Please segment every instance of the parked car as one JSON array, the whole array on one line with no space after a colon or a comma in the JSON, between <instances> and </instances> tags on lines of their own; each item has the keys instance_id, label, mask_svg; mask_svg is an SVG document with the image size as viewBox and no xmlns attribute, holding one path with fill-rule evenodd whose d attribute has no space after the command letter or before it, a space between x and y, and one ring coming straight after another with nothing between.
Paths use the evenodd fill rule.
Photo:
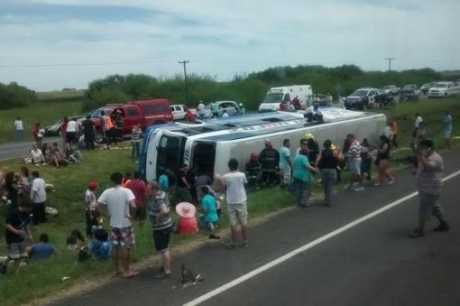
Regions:
<instances>
[{"instance_id":1,"label":"parked car","mask_svg":"<svg viewBox=\"0 0 460 306\"><path fill-rule=\"evenodd\" d=\"M59 136L60 134L61 128L63 123L63 119L60 119L55 123L49 126L45 127L45 135L46 137L55 136ZM84 116L82 115L79 115L75 116L69 116L68 119L71 120L76 120L78 123Z\"/></svg>"},{"instance_id":2,"label":"parked car","mask_svg":"<svg viewBox=\"0 0 460 306\"><path fill-rule=\"evenodd\" d=\"M381 107L384 106L386 106L394 102L394 95L391 93L387 93L383 90L377 90L377 94L374 97L374 103Z\"/></svg>"},{"instance_id":3,"label":"parked car","mask_svg":"<svg viewBox=\"0 0 460 306\"><path fill-rule=\"evenodd\" d=\"M361 88L357 90L356 90L350 95L346 97L344 101L344 105L346 109L354 109L363 110L376 102L375 97L379 94L379 90L375 88Z\"/></svg>"},{"instance_id":4,"label":"parked car","mask_svg":"<svg viewBox=\"0 0 460 306\"><path fill-rule=\"evenodd\" d=\"M400 88L395 85L386 85L388 86L384 86L383 89L384 93L387 94L395 96L399 94L400 92Z\"/></svg>"},{"instance_id":5,"label":"parked car","mask_svg":"<svg viewBox=\"0 0 460 306\"><path fill-rule=\"evenodd\" d=\"M449 81L446 81L442 82L438 82L433 85L434 86L430 88L428 92L428 98L446 97L450 96L459 95L460 93L460 86L453 82Z\"/></svg>"},{"instance_id":6,"label":"parked car","mask_svg":"<svg viewBox=\"0 0 460 306\"><path fill-rule=\"evenodd\" d=\"M420 91L423 95L427 95L430 88L434 86L433 85L437 82L429 82L431 83L426 83L421 86L419 90L420 90Z\"/></svg>"},{"instance_id":7,"label":"parked car","mask_svg":"<svg viewBox=\"0 0 460 306\"><path fill-rule=\"evenodd\" d=\"M230 116L239 114L241 112L240 108L240 104L234 101L217 101L211 104L214 104L210 107L213 111L218 113L212 115L216 115L220 117L225 112L227 112Z\"/></svg>"},{"instance_id":8,"label":"parked car","mask_svg":"<svg viewBox=\"0 0 460 306\"><path fill-rule=\"evenodd\" d=\"M407 84L401 89L400 98L401 101L411 101L418 100L419 96L419 91L417 85L413 84Z\"/></svg>"},{"instance_id":9,"label":"parked car","mask_svg":"<svg viewBox=\"0 0 460 306\"><path fill-rule=\"evenodd\" d=\"M175 105L171 105L171 109L173 117L173 120L184 120L186 115L187 110L189 110L195 115L197 115L197 111L195 108L191 108L186 106L182 104L173 104Z\"/></svg>"}]
</instances>

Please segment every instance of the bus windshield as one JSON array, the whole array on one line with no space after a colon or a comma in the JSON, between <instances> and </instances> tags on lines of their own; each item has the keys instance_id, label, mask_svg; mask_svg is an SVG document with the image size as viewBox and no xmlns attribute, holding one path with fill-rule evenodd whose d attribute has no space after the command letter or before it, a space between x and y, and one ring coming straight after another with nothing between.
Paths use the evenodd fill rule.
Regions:
<instances>
[{"instance_id":1,"label":"bus windshield","mask_svg":"<svg viewBox=\"0 0 460 306\"><path fill-rule=\"evenodd\" d=\"M166 171L171 171L176 174L177 172L184 162L183 157L185 142L185 137L175 136L163 135L160 140L157 150L157 177Z\"/></svg>"}]
</instances>

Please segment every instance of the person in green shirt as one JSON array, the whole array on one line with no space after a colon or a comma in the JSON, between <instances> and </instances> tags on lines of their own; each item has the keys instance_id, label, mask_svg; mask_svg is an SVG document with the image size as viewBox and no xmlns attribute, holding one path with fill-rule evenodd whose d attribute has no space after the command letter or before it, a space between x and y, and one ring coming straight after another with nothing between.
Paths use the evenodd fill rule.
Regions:
<instances>
[{"instance_id":1,"label":"person in green shirt","mask_svg":"<svg viewBox=\"0 0 460 306\"><path fill-rule=\"evenodd\" d=\"M311 172L318 172L318 170L310 164L308 157L308 142L302 138L301 143L301 147L299 152L296 156L293 163L293 183L295 187L296 201L297 206L304 208L308 206L308 200L310 196L311 190Z\"/></svg>"},{"instance_id":2,"label":"person in green shirt","mask_svg":"<svg viewBox=\"0 0 460 306\"><path fill-rule=\"evenodd\" d=\"M215 234L216 226L219 219L217 211L218 207L217 201L210 191L208 186L204 186L200 188L202 193L201 204L202 211L203 213L202 220L207 227L209 231L210 235L209 234L209 239L220 239L220 237Z\"/></svg>"}]
</instances>

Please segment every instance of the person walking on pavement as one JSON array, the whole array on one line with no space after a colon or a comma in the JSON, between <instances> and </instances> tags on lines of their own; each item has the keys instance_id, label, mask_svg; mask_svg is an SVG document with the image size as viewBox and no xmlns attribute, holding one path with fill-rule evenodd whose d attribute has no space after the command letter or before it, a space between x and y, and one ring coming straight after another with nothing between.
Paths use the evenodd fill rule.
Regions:
<instances>
[{"instance_id":1,"label":"person walking on pavement","mask_svg":"<svg viewBox=\"0 0 460 306\"><path fill-rule=\"evenodd\" d=\"M290 140L288 139L284 139L283 141L283 145L279 150L279 166L281 173L282 181L282 185L286 187L289 183L290 185L291 178L292 166L291 157L290 144Z\"/></svg>"},{"instance_id":2,"label":"person walking on pavement","mask_svg":"<svg viewBox=\"0 0 460 306\"><path fill-rule=\"evenodd\" d=\"M445 145L449 150L451 147L452 136L453 126L453 118L451 112L447 111L446 111L443 118L443 136L445 141Z\"/></svg>"},{"instance_id":3,"label":"person walking on pavement","mask_svg":"<svg viewBox=\"0 0 460 306\"><path fill-rule=\"evenodd\" d=\"M228 165L230 172L222 176L222 183L225 188L227 205L227 210L231 226L231 242L226 246L229 248L234 248L239 242L239 246L244 247L248 247L248 242L247 225L248 221L247 200L247 196L245 186L247 183L246 175L242 172L238 171L238 161L232 157L228 163Z\"/></svg>"},{"instance_id":4,"label":"person walking on pavement","mask_svg":"<svg viewBox=\"0 0 460 306\"><path fill-rule=\"evenodd\" d=\"M332 143L330 140L326 140L323 145L323 149L321 152L318 164L322 180L324 191L324 204L329 207L331 204L334 191L334 186L336 182L337 175L338 159L334 153L332 149Z\"/></svg>"},{"instance_id":5,"label":"person walking on pavement","mask_svg":"<svg viewBox=\"0 0 460 306\"><path fill-rule=\"evenodd\" d=\"M301 147L299 152L296 156L293 163L293 183L295 187L296 201L297 206L304 208L308 206L308 200L310 196L311 190L311 185L312 177L311 172L317 172L317 169L310 164L308 157L308 140L302 139L301 143Z\"/></svg>"},{"instance_id":6,"label":"person walking on pavement","mask_svg":"<svg viewBox=\"0 0 460 306\"><path fill-rule=\"evenodd\" d=\"M110 179L114 185L114 186L105 190L98 199L98 206L104 206L107 208L110 218L110 223L112 230L111 239L113 247L112 253L115 270L115 276L121 276L125 278L131 278L138 274L130 268L130 250L135 246L135 241L134 230L132 226L130 211L136 208L135 197L131 190L121 186L123 178L123 174L116 172L111 175Z\"/></svg>"},{"instance_id":7,"label":"person walking on pavement","mask_svg":"<svg viewBox=\"0 0 460 306\"><path fill-rule=\"evenodd\" d=\"M18 116L14 122L15 129L16 133L16 141L22 141L24 136L24 124L21 118L19 117Z\"/></svg>"},{"instance_id":8,"label":"person walking on pavement","mask_svg":"<svg viewBox=\"0 0 460 306\"><path fill-rule=\"evenodd\" d=\"M276 183L278 181L278 177L277 172L279 164L279 152L273 148L272 144L270 140L265 140L265 148L260 152L259 157L259 161L261 165L261 181L264 185L269 186Z\"/></svg>"},{"instance_id":9,"label":"person walking on pavement","mask_svg":"<svg viewBox=\"0 0 460 306\"><path fill-rule=\"evenodd\" d=\"M441 194L442 178L444 168L443 159L434 149L434 144L432 140L421 140L417 153L418 165L416 176L416 183L419 196L418 226L410 234L410 238L418 238L424 236L425 225L432 214L438 219L439 224L434 230L438 232L444 232L449 231L450 227L446 220L442 207L439 203L439 199Z\"/></svg>"},{"instance_id":10,"label":"person walking on pavement","mask_svg":"<svg viewBox=\"0 0 460 306\"><path fill-rule=\"evenodd\" d=\"M89 150L94 150L95 146L95 127L94 123L91 119L91 115L88 115L84 121L82 123L84 137L86 149Z\"/></svg>"},{"instance_id":11,"label":"person walking on pavement","mask_svg":"<svg viewBox=\"0 0 460 306\"><path fill-rule=\"evenodd\" d=\"M378 168L378 180L375 184L375 186L379 186L385 183L385 179L389 185L394 184L395 180L391 172L390 156L391 148L391 140L384 135L380 135L380 144L377 155L376 164Z\"/></svg>"}]
</instances>

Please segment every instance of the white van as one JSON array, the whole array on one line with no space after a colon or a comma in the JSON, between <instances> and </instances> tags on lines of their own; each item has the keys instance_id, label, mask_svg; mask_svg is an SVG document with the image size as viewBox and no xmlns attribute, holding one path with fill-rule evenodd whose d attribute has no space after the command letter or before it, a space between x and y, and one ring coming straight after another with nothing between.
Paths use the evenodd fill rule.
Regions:
<instances>
[{"instance_id":1,"label":"white van","mask_svg":"<svg viewBox=\"0 0 460 306\"><path fill-rule=\"evenodd\" d=\"M313 93L311 85L293 85L291 86L273 87L268 90L263 102L259 105L258 112L275 111L279 111L281 103L285 103L292 104L296 97L299 101L302 109L304 109L311 105L313 100Z\"/></svg>"}]
</instances>

